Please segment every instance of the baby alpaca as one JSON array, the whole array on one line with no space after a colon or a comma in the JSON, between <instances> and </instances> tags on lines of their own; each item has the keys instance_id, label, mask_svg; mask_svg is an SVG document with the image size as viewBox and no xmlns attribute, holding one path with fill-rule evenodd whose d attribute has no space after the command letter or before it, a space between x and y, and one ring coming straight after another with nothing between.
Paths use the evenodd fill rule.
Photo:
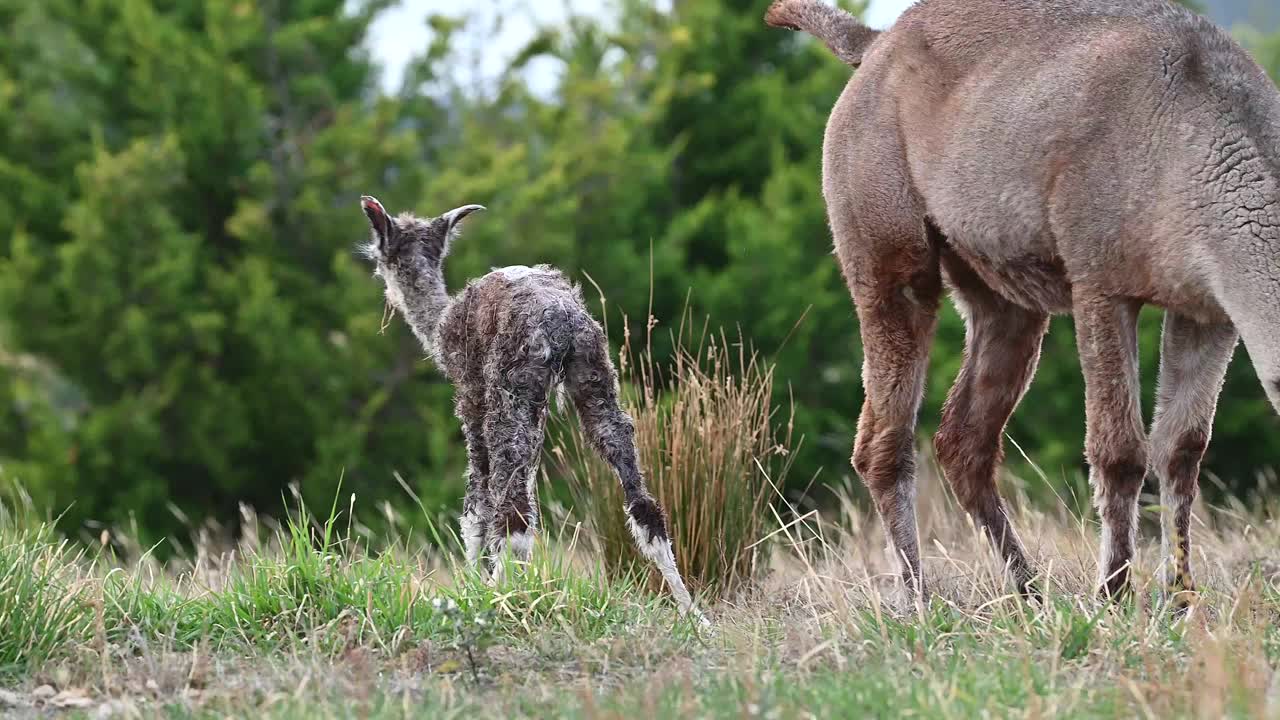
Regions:
<instances>
[{"instance_id":1,"label":"baby alpaca","mask_svg":"<svg viewBox=\"0 0 1280 720\"><path fill-rule=\"evenodd\" d=\"M456 388L456 414L462 422L468 451L467 489L460 523L468 563L475 565L486 550L496 577L502 552L509 549L517 559L528 560L538 520L536 480L552 387L566 387L592 446L615 471L624 491L629 526L641 552L657 565L683 613L692 610L692 600L677 569L663 509L647 491L639 465L632 418L620 407L617 376L603 331L585 308L579 289L549 265L504 267L471 282L453 298L446 292L442 264L461 220L483 207L469 204L434 218L419 218L406 212L392 219L377 199L365 195L361 205L372 227L372 241L365 250L385 284L387 300L406 320L418 340Z\"/></svg>"}]
</instances>

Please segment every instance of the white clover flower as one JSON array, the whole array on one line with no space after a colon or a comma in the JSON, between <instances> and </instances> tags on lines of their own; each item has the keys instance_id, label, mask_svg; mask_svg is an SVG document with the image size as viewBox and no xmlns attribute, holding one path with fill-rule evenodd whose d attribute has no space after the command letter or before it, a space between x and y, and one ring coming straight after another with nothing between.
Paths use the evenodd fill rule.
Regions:
<instances>
[{"instance_id":1,"label":"white clover flower","mask_svg":"<svg viewBox=\"0 0 1280 720\"><path fill-rule=\"evenodd\" d=\"M434 598L431 603L433 608L438 611L451 612L457 609L456 603L450 598Z\"/></svg>"}]
</instances>

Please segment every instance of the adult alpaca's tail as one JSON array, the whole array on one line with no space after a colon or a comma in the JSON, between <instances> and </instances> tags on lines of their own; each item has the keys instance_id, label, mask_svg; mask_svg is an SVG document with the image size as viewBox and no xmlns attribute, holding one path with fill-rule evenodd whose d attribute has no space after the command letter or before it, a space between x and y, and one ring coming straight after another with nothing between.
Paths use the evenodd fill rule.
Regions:
<instances>
[{"instance_id":1,"label":"adult alpaca's tail","mask_svg":"<svg viewBox=\"0 0 1280 720\"><path fill-rule=\"evenodd\" d=\"M820 0L776 0L766 13L765 20L768 25L787 29L807 32L822 40L837 57L850 66L859 66L867 49L880 33L863 24L853 15L843 10L826 4Z\"/></svg>"}]
</instances>

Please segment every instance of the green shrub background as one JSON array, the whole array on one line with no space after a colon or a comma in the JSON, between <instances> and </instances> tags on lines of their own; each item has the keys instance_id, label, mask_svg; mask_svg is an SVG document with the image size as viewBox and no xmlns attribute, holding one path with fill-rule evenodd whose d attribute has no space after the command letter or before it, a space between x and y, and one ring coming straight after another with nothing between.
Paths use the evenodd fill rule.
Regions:
<instances>
[{"instance_id":1,"label":"green shrub background","mask_svg":"<svg viewBox=\"0 0 1280 720\"><path fill-rule=\"evenodd\" d=\"M232 523L241 501L270 513L296 482L310 503L327 507L339 485L368 502L409 503L393 474L398 472L431 509L453 506L459 499L465 447L451 412L451 393L398 319L382 334L380 287L353 249L366 233L356 198L376 193L390 208L437 212L471 201L492 209L471 225L447 268L454 287L496 265L549 262L603 288L615 342L625 317L640 332L652 307L656 359L671 355L668 333L684 311L745 335L776 367L776 400L795 402L795 435L806 438L790 474L793 489L844 482L861 393L861 357L852 307L834 261L819 190L821 141L825 118L851 72L816 43L760 22L769 0L683 0L668 14L637 0L621 0L614 22L577 19L539 35L497 80L476 86L455 81L461 20L432 18L433 35L396 93L383 93L366 45L369 23L388 2L334 0L0 0L0 188L0 485L22 485L72 533L104 523L132 523L152 541L206 517ZM1082 469L1083 392L1069 319L1059 318L1046 342L1038 377L1008 432L1056 485L1078 484ZM1205 467L1233 493L1253 491L1277 459L1280 428L1241 350L1232 367ZM961 358L963 326L949 307L938 334L921 430L929 432ZM1159 313L1148 311L1141 329L1148 412L1157 359ZM1239 31L1274 76L1280 69L1280 35ZM560 78L550 95L531 92L522 68L534 60L556 64Z\"/></svg>"}]
</instances>

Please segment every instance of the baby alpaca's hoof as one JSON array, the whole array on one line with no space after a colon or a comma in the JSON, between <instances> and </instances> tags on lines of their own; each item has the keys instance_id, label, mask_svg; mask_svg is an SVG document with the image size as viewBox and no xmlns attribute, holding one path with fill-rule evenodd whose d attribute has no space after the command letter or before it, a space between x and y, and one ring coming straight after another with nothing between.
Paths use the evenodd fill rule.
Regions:
<instances>
[{"instance_id":1,"label":"baby alpaca's hoof","mask_svg":"<svg viewBox=\"0 0 1280 720\"><path fill-rule=\"evenodd\" d=\"M1188 580L1184 583L1176 584L1168 589L1170 598L1169 603L1170 610L1175 618L1181 618L1189 616L1198 603L1199 597L1194 584Z\"/></svg>"},{"instance_id":2,"label":"baby alpaca's hoof","mask_svg":"<svg viewBox=\"0 0 1280 720\"><path fill-rule=\"evenodd\" d=\"M696 626L701 629L710 629L713 623L696 607L691 605L680 609L680 615L685 618L689 618L693 620Z\"/></svg>"},{"instance_id":3,"label":"baby alpaca's hoof","mask_svg":"<svg viewBox=\"0 0 1280 720\"><path fill-rule=\"evenodd\" d=\"M487 587L493 588L501 583L504 571L504 563L500 561L495 561L491 566L486 578L485 583Z\"/></svg>"}]
</instances>

